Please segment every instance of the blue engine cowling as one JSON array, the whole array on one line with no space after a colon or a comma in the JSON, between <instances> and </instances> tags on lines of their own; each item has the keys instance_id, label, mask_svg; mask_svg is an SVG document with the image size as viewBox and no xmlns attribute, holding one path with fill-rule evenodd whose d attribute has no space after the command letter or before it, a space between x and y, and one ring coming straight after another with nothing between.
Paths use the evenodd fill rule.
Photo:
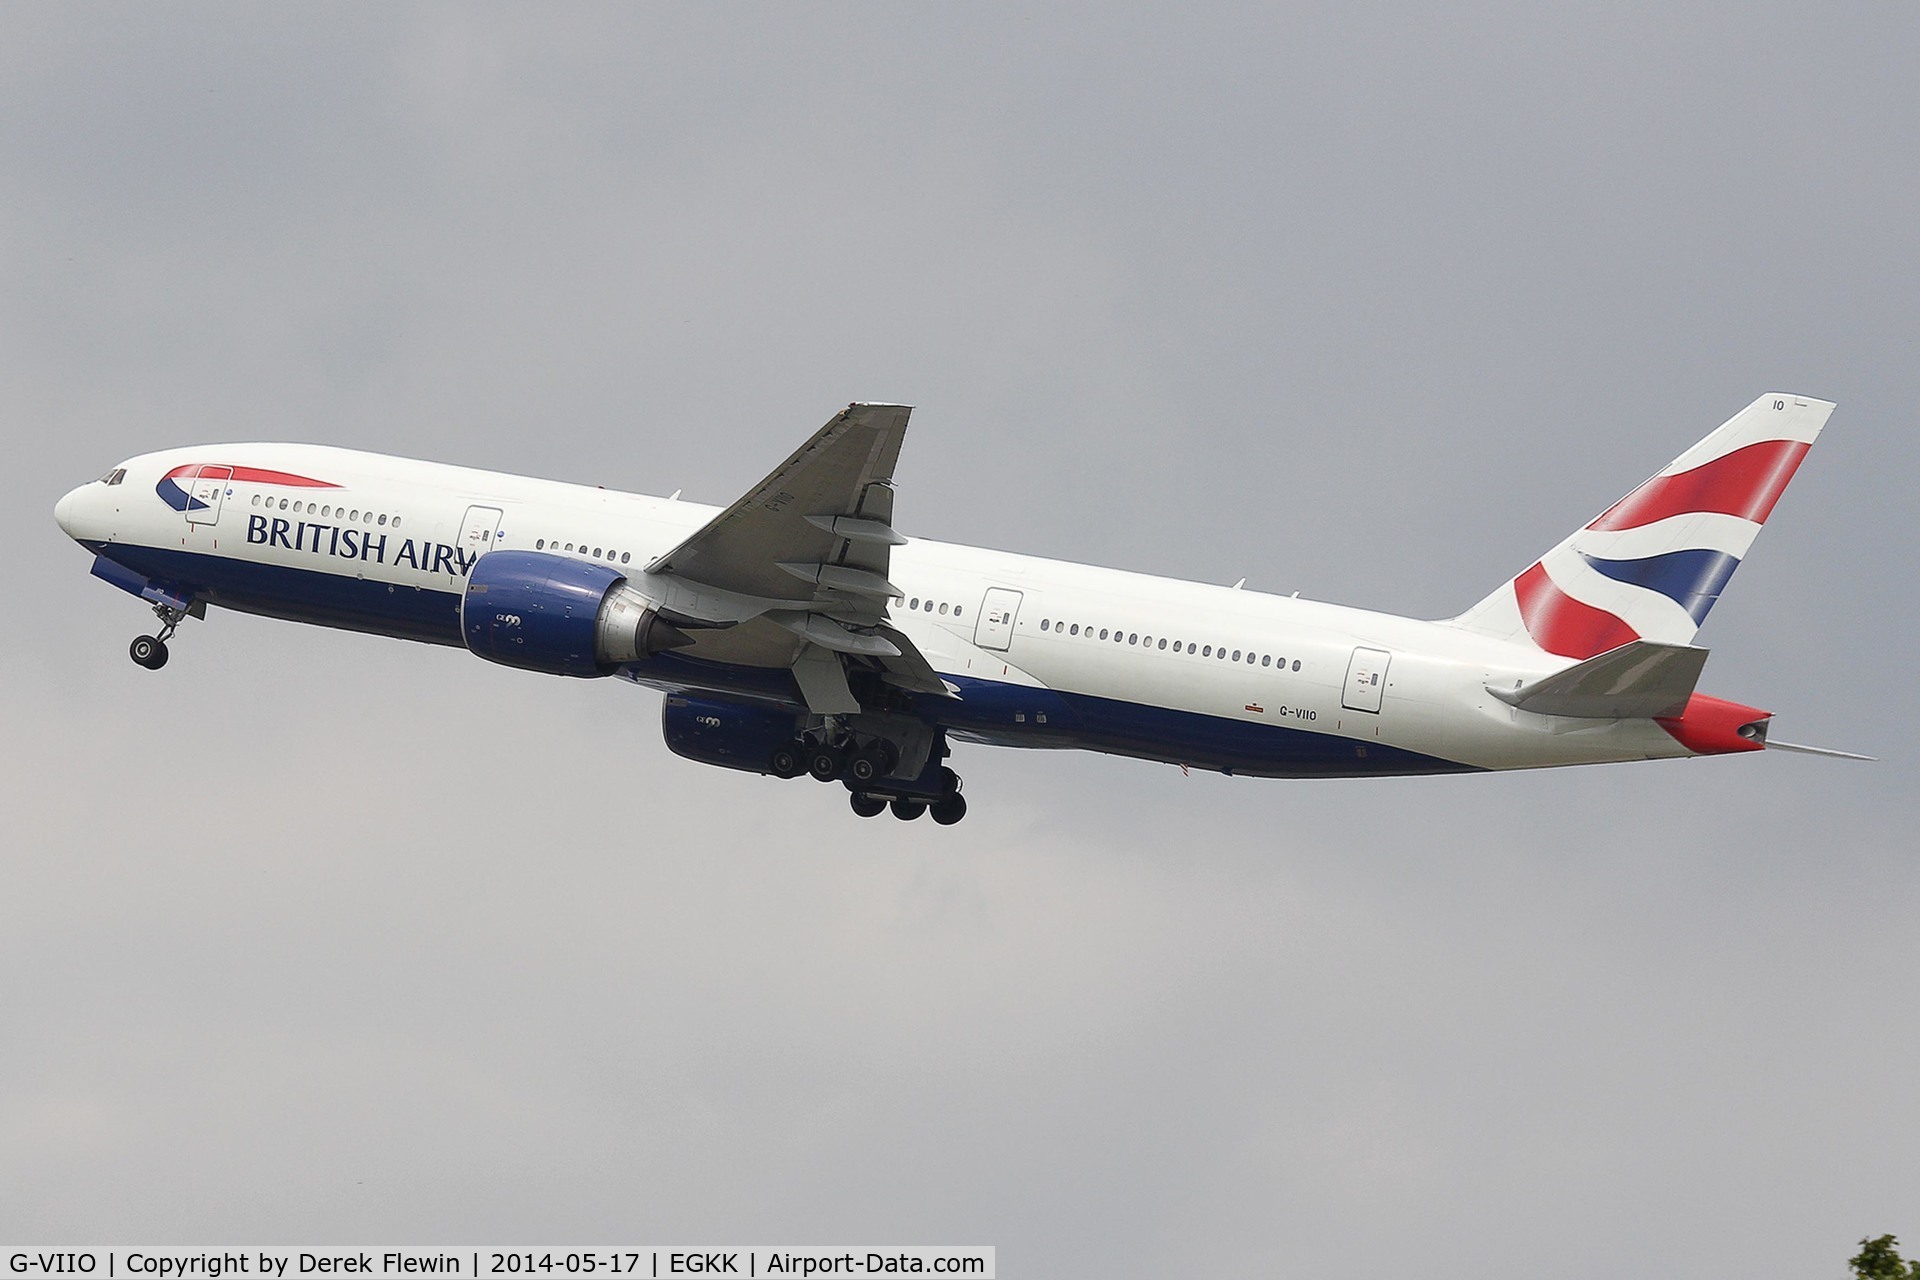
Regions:
<instances>
[{"instance_id":1,"label":"blue engine cowling","mask_svg":"<svg viewBox=\"0 0 1920 1280\"><path fill-rule=\"evenodd\" d=\"M664 701L662 717L663 734L667 745L677 755L703 763L764 774L770 772L770 760L776 748L796 737L797 719L793 713L728 700L670 695Z\"/></svg>"},{"instance_id":2,"label":"blue engine cowling","mask_svg":"<svg viewBox=\"0 0 1920 1280\"><path fill-rule=\"evenodd\" d=\"M477 655L505 665L552 674L584 677L605 676L615 668L602 654L597 640L602 609L626 577L607 565L536 552L497 550L481 556L471 571L461 605L461 629L467 647Z\"/></svg>"}]
</instances>

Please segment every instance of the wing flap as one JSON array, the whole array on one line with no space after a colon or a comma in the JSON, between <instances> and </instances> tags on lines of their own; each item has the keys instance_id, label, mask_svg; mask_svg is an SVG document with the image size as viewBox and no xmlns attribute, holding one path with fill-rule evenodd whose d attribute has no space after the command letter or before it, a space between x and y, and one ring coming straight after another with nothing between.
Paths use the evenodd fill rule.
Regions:
<instances>
[{"instance_id":1,"label":"wing flap","mask_svg":"<svg viewBox=\"0 0 1920 1280\"><path fill-rule=\"evenodd\" d=\"M907 691L925 693L940 697L957 698L957 690L939 677L925 657L905 634L892 626L876 627L876 634L892 643L900 651L896 654L878 657L884 673L881 677L886 683Z\"/></svg>"}]
</instances>

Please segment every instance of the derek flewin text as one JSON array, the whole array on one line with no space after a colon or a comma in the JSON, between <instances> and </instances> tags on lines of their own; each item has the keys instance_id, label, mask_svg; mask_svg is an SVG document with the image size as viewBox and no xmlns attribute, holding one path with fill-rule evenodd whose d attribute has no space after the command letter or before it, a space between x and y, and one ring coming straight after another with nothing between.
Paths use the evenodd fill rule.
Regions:
<instances>
[{"instance_id":1,"label":"derek flewin text","mask_svg":"<svg viewBox=\"0 0 1920 1280\"><path fill-rule=\"evenodd\" d=\"M365 1274L395 1274L408 1273L458 1275L462 1272L461 1258L454 1254L383 1253L376 1267L373 1253L315 1253L296 1251L269 1253L226 1252L181 1255L128 1251L103 1265L92 1253L14 1253L8 1259L9 1270L16 1274L89 1276L94 1280L106 1280L111 1271L130 1276L216 1280L221 1276L239 1275L269 1277L352 1273Z\"/></svg>"},{"instance_id":2,"label":"derek flewin text","mask_svg":"<svg viewBox=\"0 0 1920 1280\"><path fill-rule=\"evenodd\" d=\"M510 1251L491 1248L454 1250L441 1246L390 1251L361 1250L357 1248L226 1250L180 1248L35 1251L16 1250L8 1254L7 1272L32 1280L219 1280L230 1275L279 1280L290 1277L353 1275L387 1277L414 1275L446 1277L450 1280L490 1280L494 1277L547 1280L705 1275L800 1278L897 1275L939 1275L991 1280L995 1272L992 1246L849 1249L819 1247L794 1249L573 1249L562 1251Z\"/></svg>"}]
</instances>

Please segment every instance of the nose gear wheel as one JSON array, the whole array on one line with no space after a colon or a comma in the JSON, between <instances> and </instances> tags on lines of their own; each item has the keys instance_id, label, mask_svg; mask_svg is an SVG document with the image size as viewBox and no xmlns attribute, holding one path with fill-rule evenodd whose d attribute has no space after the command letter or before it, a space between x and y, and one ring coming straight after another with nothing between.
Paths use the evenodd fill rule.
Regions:
<instances>
[{"instance_id":1,"label":"nose gear wheel","mask_svg":"<svg viewBox=\"0 0 1920 1280\"><path fill-rule=\"evenodd\" d=\"M174 634L180 621L188 615L185 611L165 604L155 604L152 609L163 624L158 634L137 636L129 645L129 655L136 664L150 670L157 670L165 665L169 656L167 642Z\"/></svg>"}]
</instances>

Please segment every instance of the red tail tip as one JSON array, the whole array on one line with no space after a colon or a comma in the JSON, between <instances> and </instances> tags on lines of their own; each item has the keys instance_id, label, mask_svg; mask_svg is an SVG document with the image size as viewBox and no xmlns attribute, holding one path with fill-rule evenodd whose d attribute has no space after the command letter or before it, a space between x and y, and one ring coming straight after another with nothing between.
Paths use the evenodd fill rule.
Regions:
<instances>
[{"instance_id":1,"label":"red tail tip","mask_svg":"<svg viewBox=\"0 0 1920 1280\"><path fill-rule=\"evenodd\" d=\"M1764 748L1770 712L1695 692L1680 717L1659 718L1656 722L1689 751L1703 755L1760 750Z\"/></svg>"}]
</instances>

